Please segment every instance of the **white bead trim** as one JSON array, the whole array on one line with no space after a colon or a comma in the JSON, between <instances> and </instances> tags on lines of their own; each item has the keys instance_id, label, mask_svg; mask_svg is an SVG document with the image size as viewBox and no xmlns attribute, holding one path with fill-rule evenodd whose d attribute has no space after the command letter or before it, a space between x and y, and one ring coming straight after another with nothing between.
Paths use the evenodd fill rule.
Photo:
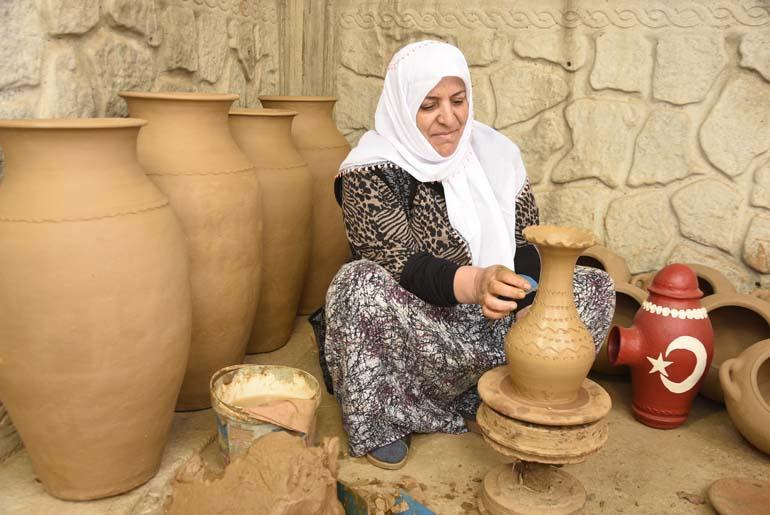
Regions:
<instances>
[{"instance_id":1,"label":"white bead trim","mask_svg":"<svg viewBox=\"0 0 770 515\"><path fill-rule=\"evenodd\" d=\"M706 319L708 315L706 308L688 309L674 309L657 305L646 300L642 305L642 307L645 311L662 316L683 319Z\"/></svg>"}]
</instances>

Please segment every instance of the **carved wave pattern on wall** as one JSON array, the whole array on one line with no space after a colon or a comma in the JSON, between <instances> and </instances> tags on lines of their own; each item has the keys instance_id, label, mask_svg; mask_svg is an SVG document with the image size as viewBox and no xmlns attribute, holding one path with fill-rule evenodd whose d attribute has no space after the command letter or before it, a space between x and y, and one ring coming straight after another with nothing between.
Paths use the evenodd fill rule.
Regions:
<instances>
[{"instance_id":1,"label":"carved wave pattern on wall","mask_svg":"<svg viewBox=\"0 0 770 515\"><path fill-rule=\"evenodd\" d=\"M727 4L711 7L695 4L682 8L675 8L659 5L653 8L632 7L615 9L594 9L584 8L564 10L550 9L490 9L474 11L460 10L448 10L440 12L435 10L418 11L414 9L392 10L379 10L374 7L364 7L340 13L339 26L347 29L354 28L371 29L375 27L413 29L458 28L525 29L576 28L582 26L597 29L613 26L621 28L631 28L641 26L654 29L668 27L689 28L699 26L722 28L738 25L755 27L770 26L770 4L749 3L738 6Z\"/></svg>"}]
</instances>

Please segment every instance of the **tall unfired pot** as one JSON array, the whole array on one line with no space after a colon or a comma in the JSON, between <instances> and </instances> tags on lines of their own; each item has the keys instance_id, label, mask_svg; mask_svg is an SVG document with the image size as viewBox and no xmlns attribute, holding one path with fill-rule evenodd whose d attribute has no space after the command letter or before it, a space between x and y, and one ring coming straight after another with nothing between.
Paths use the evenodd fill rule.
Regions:
<instances>
[{"instance_id":1,"label":"tall unfired pot","mask_svg":"<svg viewBox=\"0 0 770 515\"><path fill-rule=\"evenodd\" d=\"M333 184L340 165L350 150L350 146L335 125L332 116L335 98L331 97L297 96L259 96L264 107L288 109L298 113L292 125L292 134L297 149L307 163L312 174L313 186L312 217L312 245L310 264L299 306L299 314L310 314L324 304L326 292L331 280L351 254L345 231L341 210L334 197Z\"/></svg>"},{"instance_id":2,"label":"tall unfired pot","mask_svg":"<svg viewBox=\"0 0 770 515\"><path fill-rule=\"evenodd\" d=\"M157 472L186 365L190 341L191 309L188 262L183 231L166 198L145 175L136 157L136 137L144 121L133 119L84 119L78 120L0 121L0 141L6 157L6 173L0 191L0 394L26 446L37 476L50 495L75 500L99 498L125 492L147 481Z\"/></svg>"},{"instance_id":3,"label":"tall unfired pot","mask_svg":"<svg viewBox=\"0 0 770 515\"><path fill-rule=\"evenodd\" d=\"M270 352L283 346L291 336L310 257L312 181L308 167L294 146L291 134L291 124L297 112L275 109L231 109L230 114L230 128L236 142L256 168L262 194L263 233L262 238L262 267L264 272L261 276L256 314L247 351L251 353Z\"/></svg>"},{"instance_id":4,"label":"tall unfired pot","mask_svg":"<svg viewBox=\"0 0 770 515\"><path fill-rule=\"evenodd\" d=\"M209 381L214 372L224 367L242 362L248 341L256 307L260 269L262 228L258 180L254 168L232 138L228 125L228 110L238 95L218 94L123 92L131 115L149 120L137 139L139 159L150 177L169 198L183 225L187 238L191 263L191 279L193 306L193 331L187 371L177 405L178 410L200 409L210 407Z\"/></svg>"}]
</instances>

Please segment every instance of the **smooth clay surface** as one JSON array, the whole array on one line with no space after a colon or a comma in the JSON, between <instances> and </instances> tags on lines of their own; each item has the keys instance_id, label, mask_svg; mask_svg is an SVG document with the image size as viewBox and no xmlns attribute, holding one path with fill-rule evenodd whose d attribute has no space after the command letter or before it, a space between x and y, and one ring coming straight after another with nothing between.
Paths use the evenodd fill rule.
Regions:
<instances>
[{"instance_id":1,"label":"smooth clay surface","mask_svg":"<svg viewBox=\"0 0 770 515\"><path fill-rule=\"evenodd\" d=\"M200 458L192 461L179 472L175 481L172 504L166 513L170 515L237 515L251 513L282 515L344 515L344 510L337 498L336 481L338 466L339 440L335 438L325 440L320 447L306 448L300 439L283 432L273 432L257 440L244 457L235 461L227 467L221 478L207 479L208 471Z\"/></svg>"},{"instance_id":2,"label":"smooth clay surface","mask_svg":"<svg viewBox=\"0 0 770 515\"><path fill-rule=\"evenodd\" d=\"M306 278L299 306L299 314L311 314L325 303L326 291L333 277L349 256L350 252L341 212L333 193L333 184L340 164L350 151L350 146L335 125L332 116L335 101L333 97L260 96L264 107L288 109L298 113L292 125L292 134L296 148L308 164L312 177L312 233L311 268Z\"/></svg>"}]
</instances>

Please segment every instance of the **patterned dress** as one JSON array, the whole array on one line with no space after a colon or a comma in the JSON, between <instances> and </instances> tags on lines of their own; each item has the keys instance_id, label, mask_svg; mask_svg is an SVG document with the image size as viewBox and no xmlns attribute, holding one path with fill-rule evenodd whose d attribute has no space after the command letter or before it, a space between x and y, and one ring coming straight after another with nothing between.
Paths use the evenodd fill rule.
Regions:
<instances>
[{"instance_id":1,"label":"patterned dress","mask_svg":"<svg viewBox=\"0 0 770 515\"><path fill-rule=\"evenodd\" d=\"M316 332L326 383L339 401L352 455L357 457L411 433L466 432L464 417L473 418L480 402L475 386L483 372L505 363L504 338L514 320L513 314L495 322L484 317L478 304L438 306L425 301L398 284L409 257L424 251L462 266L472 264L468 247L461 235L450 226L441 183L420 183L391 162L346 172L336 184L354 260L341 267L328 289L325 308L310 318ZM606 272L578 266L574 276L575 301L582 320L586 323L598 350L607 333L614 309L614 285ZM520 231L538 223L538 212L528 181L516 197L516 247L527 245Z\"/></svg>"}]
</instances>

